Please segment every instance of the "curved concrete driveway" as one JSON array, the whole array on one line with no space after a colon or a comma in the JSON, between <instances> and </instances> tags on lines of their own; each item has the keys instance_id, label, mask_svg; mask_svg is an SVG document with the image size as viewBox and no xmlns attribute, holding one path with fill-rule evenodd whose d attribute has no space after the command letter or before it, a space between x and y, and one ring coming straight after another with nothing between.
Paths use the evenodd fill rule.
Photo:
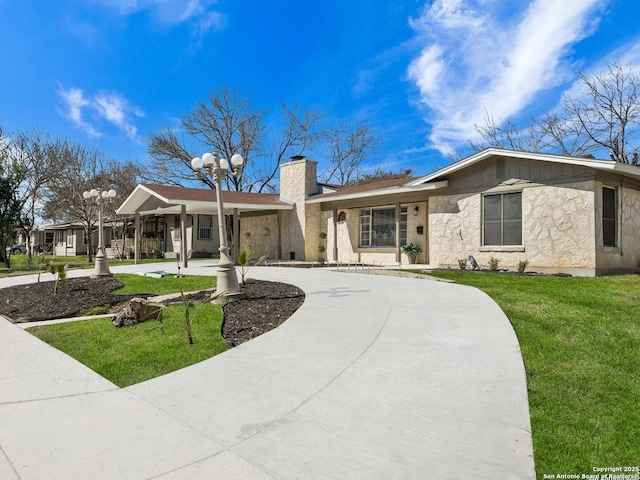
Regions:
<instances>
[{"instance_id":1,"label":"curved concrete driveway","mask_svg":"<svg viewBox=\"0 0 640 480\"><path fill-rule=\"evenodd\" d=\"M200 364L122 390L53 348L48 347L14 325L0 319L0 479L258 479L535 479L525 376L517 339L505 315L484 293L471 288L434 281L386 276L342 273L321 269L253 268L249 277L294 283L307 293L303 306L282 327ZM192 262L187 274L215 274L212 262ZM113 271L173 269L169 264L117 268Z\"/></svg>"}]
</instances>

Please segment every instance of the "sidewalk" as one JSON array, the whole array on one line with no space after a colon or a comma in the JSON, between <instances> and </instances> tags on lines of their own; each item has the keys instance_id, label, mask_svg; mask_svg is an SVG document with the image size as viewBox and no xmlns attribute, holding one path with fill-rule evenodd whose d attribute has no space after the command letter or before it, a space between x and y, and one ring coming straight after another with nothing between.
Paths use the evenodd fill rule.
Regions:
<instances>
[{"instance_id":1,"label":"sidewalk","mask_svg":"<svg viewBox=\"0 0 640 480\"><path fill-rule=\"evenodd\" d=\"M13 480L50 479L339 479L535 479L524 368L515 334L501 310L481 291L458 285L418 279L338 272L322 269L260 268L250 269L249 277L295 284L307 293L303 306L279 328L200 364L121 390L59 351L49 347L19 328L0 319L0 478ZM185 274L216 274L213 261L191 262ZM113 268L114 274L123 271L176 269L174 264L147 265Z\"/></svg>"}]
</instances>

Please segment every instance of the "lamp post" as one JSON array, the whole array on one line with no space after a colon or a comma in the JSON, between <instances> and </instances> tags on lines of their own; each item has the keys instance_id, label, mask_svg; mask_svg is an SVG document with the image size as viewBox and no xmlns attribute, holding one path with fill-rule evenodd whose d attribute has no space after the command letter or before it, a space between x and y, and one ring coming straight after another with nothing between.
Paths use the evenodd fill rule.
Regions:
<instances>
[{"instance_id":1,"label":"lamp post","mask_svg":"<svg viewBox=\"0 0 640 480\"><path fill-rule=\"evenodd\" d=\"M96 189L90 189L92 190L83 192L83 197L85 201L93 203L98 206L99 218L99 243L95 257L95 267L93 273L89 276L92 278L98 278L112 275L109 269L108 262L106 255L103 237L103 204L107 201L112 201L116 196L116 191L112 189L107 191L100 192Z\"/></svg>"},{"instance_id":2,"label":"lamp post","mask_svg":"<svg viewBox=\"0 0 640 480\"><path fill-rule=\"evenodd\" d=\"M191 160L191 166L195 173L197 178L202 179L206 173L215 180L219 230L219 246L220 258L218 263L217 280L217 295L231 295L239 293L240 289L235 268L235 263L229 254L222 196L222 181L228 174L236 177L241 174L245 159L239 154L235 154L231 157L230 162L223 158L219 158L218 153L204 153L201 158L197 157Z\"/></svg>"}]
</instances>

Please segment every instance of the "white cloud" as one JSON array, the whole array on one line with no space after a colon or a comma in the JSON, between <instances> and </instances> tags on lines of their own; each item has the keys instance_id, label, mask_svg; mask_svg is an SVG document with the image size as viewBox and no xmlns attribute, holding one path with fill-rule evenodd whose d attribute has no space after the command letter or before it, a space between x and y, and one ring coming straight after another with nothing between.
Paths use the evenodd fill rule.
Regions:
<instances>
[{"instance_id":1,"label":"white cloud","mask_svg":"<svg viewBox=\"0 0 640 480\"><path fill-rule=\"evenodd\" d=\"M408 76L420 90L421 100L429 109L427 121L433 126L429 140L433 146L446 154L452 154L456 146L476 137L474 125L483 123L487 111L498 124L521 112L540 91L556 86L566 78L563 60L571 46L592 32L595 24L594 13L606 0L579 0L568 2L553 0L533 0L524 8L486 0L437 0L424 10L420 18L410 21L424 47L420 54L408 67Z\"/></svg>"},{"instance_id":2,"label":"white cloud","mask_svg":"<svg viewBox=\"0 0 640 480\"><path fill-rule=\"evenodd\" d=\"M192 22L199 32L224 29L226 25L226 18L224 14L214 9L218 0L93 0L93 3L113 11L120 15L127 16L145 10L150 12L157 23L167 27L171 27L186 22Z\"/></svg>"},{"instance_id":3,"label":"white cloud","mask_svg":"<svg viewBox=\"0 0 640 480\"><path fill-rule=\"evenodd\" d=\"M102 135L90 124L83 119L83 109L91 103L84 97L84 93L81 89L72 87L68 89L60 88L56 91L65 108L63 115L68 118L77 126L91 136L98 137Z\"/></svg>"},{"instance_id":4,"label":"white cloud","mask_svg":"<svg viewBox=\"0 0 640 480\"><path fill-rule=\"evenodd\" d=\"M128 138L133 139L137 138L137 128L133 122L133 117L144 117L144 112L140 109L131 105L123 96L117 93L102 91L88 98L82 89L76 87L64 88L59 86L57 93L64 107L63 116L69 119L77 126L92 136L101 136L102 134L97 127L104 121L114 126L119 130L125 133ZM86 119L87 114L91 117L93 123Z\"/></svg>"}]
</instances>

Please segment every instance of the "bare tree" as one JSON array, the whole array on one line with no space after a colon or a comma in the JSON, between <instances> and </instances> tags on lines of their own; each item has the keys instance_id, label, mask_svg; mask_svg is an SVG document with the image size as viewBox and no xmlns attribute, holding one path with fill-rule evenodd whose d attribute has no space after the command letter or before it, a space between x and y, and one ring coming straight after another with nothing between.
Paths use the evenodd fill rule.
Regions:
<instances>
[{"instance_id":1,"label":"bare tree","mask_svg":"<svg viewBox=\"0 0 640 480\"><path fill-rule=\"evenodd\" d=\"M181 186L184 182L194 180L194 175L190 165L191 159L196 156L195 151L189 151L185 144L184 136L179 136L177 131L169 128L164 128L156 133L151 133L147 142L147 146L148 152L154 161L152 166L148 171L143 173L143 177L148 181L152 183L160 183L177 186ZM215 188L215 184L210 179L204 178L201 181L211 188Z\"/></svg>"},{"instance_id":2,"label":"bare tree","mask_svg":"<svg viewBox=\"0 0 640 480\"><path fill-rule=\"evenodd\" d=\"M361 124L353 126L345 125L334 128L326 133L328 148L330 155L330 166L324 175L323 182L343 185L348 184L355 179L363 162L365 161L368 155L374 151L378 144L378 139L372 128L366 124Z\"/></svg>"},{"instance_id":3,"label":"bare tree","mask_svg":"<svg viewBox=\"0 0 640 480\"><path fill-rule=\"evenodd\" d=\"M640 116L640 77L634 69L617 64L609 65L606 72L590 76L580 73L579 77L581 89L576 95L565 94L558 111L544 113L541 120L530 120L528 127L520 128L508 120L503 126L496 125L491 116L487 114L483 125L476 125L476 130L481 136L481 142L470 144L476 150L489 147L552 153L575 156L605 150L613 160L638 165L638 157L636 146Z\"/></svg>"},{"instance_id":4,"label":"bare tree","mask_svg":"<svg viewBox=\"0 0 640 480\"><path fill-rule=\"evenodd\" d=\"M247 99L242 97L240 92L224 89L219 93L212 94L207 103L200 102L193 111L183 116L181 120L181 128L199 147L216 152L226 159L239 152L245 159L245 167L241 176L227 178L227 188L231 190L261 192L275 189L273 182L282 161L291 155L300 154L319 139L318 123L321 116L314 112L301 113L298 107L291 109L283 104L282 109L285 122L284 128L276 134L265 125L266 112L255 109ZM196 149L188 147L184 135L166 128L159 132L150 134L147 148L155 162L147 178L167 183L179 185L195 179L189 163L196 154ZM206 177L200 180L208 188L215 188L215 182Z\"/></svg>"},{"instance_id":5,"label":"bare tree","mask_svg":"<svg viewBox=\"0 0 640 480\"><path fill-rule=\"evenodd\" d=\"M20 226L21 208L19 196L19 185L23 181L25 173L23 168L7 156L10 149L7 144L3 132L2 126L0 124L0 260L10 269L10 258L7 254L6 247L11 244L8 242L13 242Z\"/></svg>"},{"instance_id":6,"label":"bare tree","mask_svg":"<svg viewBox=\"0 0 640 480\"><path fill-rule=\"evenodd\" d=\"M291 156L301 156L308 147L316 144L322 137L322 133L317 126L322 116L313 110L302 114L297 105L293 110L283 104L282 109L286 121L286 125L280 134L279 138L273 141L270 149L262 155L267 158L261 168L257 168L245 178L245 191L255 191L259 193L266 191L276 191L273 181L279 170L280 165Z\"/></svg>"},{"instance_id":7,"label":"bare tree","mask_svg":"<svg viewBox=\"0 0 640 480\"><path fill-rule=\"evenodd\" d=\"M530 151L535 152L540 151L544 147L544 143L542 139L544 135L535 119L531 119L526 127L520 128L510 121L506 121L502 126L497 125L493 117L489 112L484 112L486 113L483 125L475 125L476 131L481 135L482 141L479 143L471 142L472 147L476 150L481 150L484 148L501 148L519 151Z\"/></svg>"},{"instance_id":8,"label":"bare tree","mask_svg":"<svg viewBox=\"0 0 640 480\"><path fill-rule=\"evenodd\" d=\"M619 64L609 65L607 72L597 74L591 77L581 73L580 79L585 95L575 98L566 95L563 101L563 108L567 116L575 122L576 132L585 135L594 146L608 150L612 160L625 163L638 163L637 154L629 156L636 150L632 144L638 131L638 121L640 117L640 76L630 67L623 67Z\"/></svg>"},{"instance_id":9,"label":"bare tree","mask_svg":"<svg viewBox=\"0 0 640 480\"><path fill-rule=\"evenodd\" d=\"M32 262L33 246L31 242L31 234L41 211L48 188L57 176L63 167L62 163L53 159L49 154L54 142L50 139L48 135L36 130L18 132L9 139L7 151L9 158L23 169L24 175L18 189L21 208L20 229L25 235L28 263Z\"/></svg>"},{"instance_id":10,"label":"bare tree","mask_svg":"<svg viewBox=\"0 0 640 480\"><path fill-rule=\"evenodd\" d=\"M54 144L50 150L50 155L64 166L48 189L48 194L43 211L43 217L57 221L74 222L82 223L87 239L87 261L92 262L92 251L93 247L91 237L98 218L97 207L83 198L83 192L95 188L101 190L108 190L114 187L120 195L128 195L136 185L139 168L132 163L120 164L114 161L107 161L102 153L96 150L89 149L83 146L65 141ZM103 206L103 212L106 217L115 215L116 202Z\"/></svg>"}]
</instances>

